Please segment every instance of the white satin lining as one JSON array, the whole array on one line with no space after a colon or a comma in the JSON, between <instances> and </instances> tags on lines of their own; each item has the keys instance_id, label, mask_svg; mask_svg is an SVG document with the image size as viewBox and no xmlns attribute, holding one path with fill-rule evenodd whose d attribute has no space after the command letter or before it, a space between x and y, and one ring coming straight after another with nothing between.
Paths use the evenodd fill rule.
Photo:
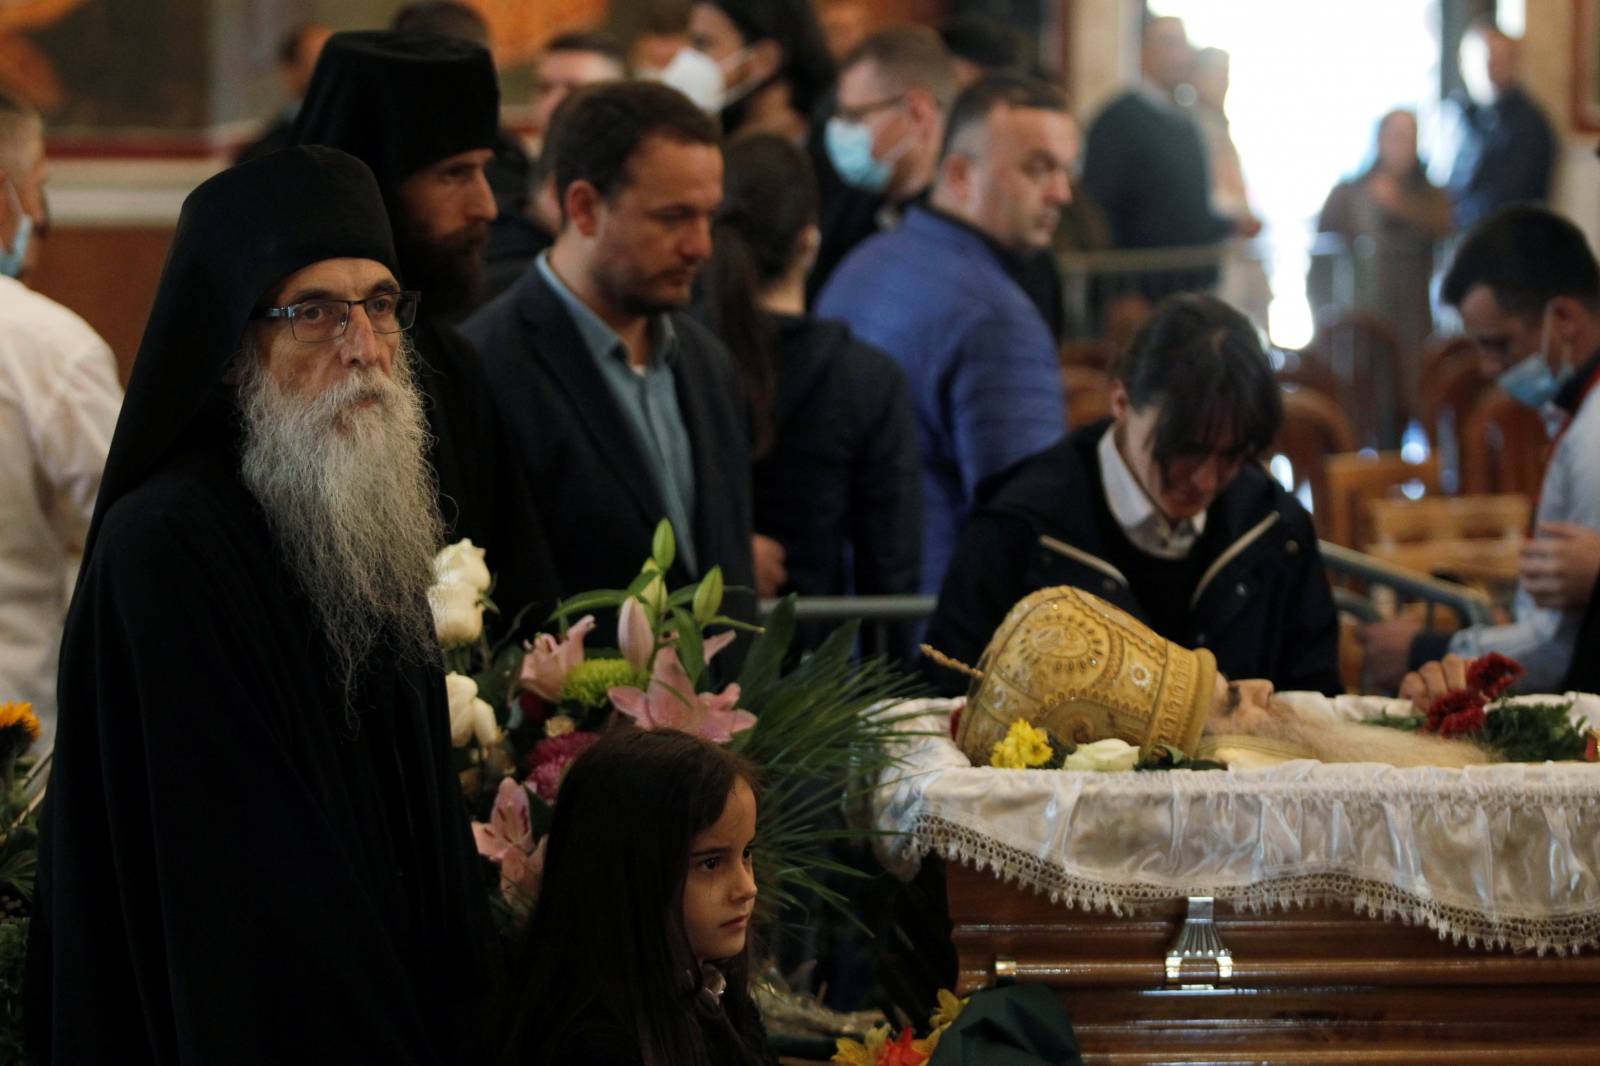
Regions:
<instances>
[{"instance_id":1,"label":"white satin lining","mask_svg":"<svg viewBox=\"0 0 1600 1066\"><path fill-rule=\"evenodd\" d=\"M872 809L882 857L903 875L929 852L995 872L1064 904L1120 912L1143 903L1208 894L1250 908L1341 900L1366 913L1424 924L1459 942L1562 954L1600 945L1600 766L1593 764L1504 764L1455 770L1297 761L1261 770L1106 774L974 768L943 730L955 701L927 700L925 717L907 722L904 729L929 733L904 739L904 764L877 791ZM1385 707L1389 701L1351 700L1339 708L1353 716ZM1600 702L1586 695L1579 707L1592 722Z\"/></svg>"}]
</instances>

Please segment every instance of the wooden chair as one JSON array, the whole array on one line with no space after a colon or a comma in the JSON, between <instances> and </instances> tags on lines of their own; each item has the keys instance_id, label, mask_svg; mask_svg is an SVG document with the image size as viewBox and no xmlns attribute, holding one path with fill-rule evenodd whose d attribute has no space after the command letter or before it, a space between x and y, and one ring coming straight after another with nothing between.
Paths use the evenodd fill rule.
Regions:
<instances>
[{"instance_id":1,"label":"wooden chair","mask_svg":"<svg viewBox=\"0 0 1600 1066\"><path fill-rule=\"evenodd\" d=\"M1109 388L1110 378L1104 371L1082 366L1069 364L1062 367L1063 390L1068 414L1068 424L1075 429L1110 416Z\"/></svg>"},{"instance_id":2,"label":"wooden chair","mask_svg":"<svg viewBox=\"0 0 1600 1066\"><path fill-rule=\"evenodd\" d=\"M1365 526L1367 502L1396 494L1405 486L1414 482L1420 483L1423 495L1439 495L1439 473L1437 457L1431 456L1419 463L1405 462L1397 452L1382 453L1349 453L1329 456L1325 465L1328 494L1327 524L1328 540L1354 548L1367 541Z\"/></svg>"},{"instance_id":3,"label":"wooden chair","mask_svg":"<svg viewBox=\"0 0 1600 1066\"><path fill-rule=\"evenodd\" d=\"M1537 412L1515 400L1498 388L1493 388L1480 399L1468 419L1462 447L1462 487L1468 493L1519 493L1536 498L1541 486L1550 443L1543 421Z\"/></svg>"},{"instance_id":4,"label":"wooden chair","mask_svg":"<svg viewBox=\"0 0 1600 1066\"><path fill-rule=\"evenodd\" d=\"M1520 542L1528 531L1532 512L1530 497L1520 494L1476 495L1426 497L1415 500L1386 498L1367 501L1369 547L1383 547L1443 540L1500 540Z\"/></svg>"},{"instance_id":5,"label":"wooden chair","mask_svg":"<svg viewBox=\"0 0 1600 1066\"><path fill-rule=\"evenodd\" d=\"M1337 401L1344 391L1339 380L1328 366L1313 356L1299 350L1285 349L1273 352L1275 367L1274 374L1279 383L1286 386L1293 385L1311 389Z\"/></svg>"},{"instance_id":6,"label":"wooden chair","mask_svg":"<svg viewBox=\"0 0 1600 1066\"><path fill-rule=\"evenodd\" d=\"M1285 418L1265 458L1270 465L1281 455L1289 464L1291 491L1298 493L1302 486L1309 485L1312 512L1320 534L1327 535L1329 501L1325 462L1330 455L1351 452L1355 447L1353 433L1345 413L1332 397L1316 389L1298 385L1285 385L1282 391Z\"/></svg>"},{"instance_id":7,"label":"wooden chair","mask_svg":"<svg viewBox=\"0 0 1600 1066\"><path fill-rule=\"evenodd\" d=\"M1476 344L1468 337L1458 335L1447 337L1432 337L1420 356L1419 373L1424 391L1432 375L1443 366L1468 357L1475 361L1480 359Z\"/></svg>"},{"instance_id":8,"label":"wooden chair","mask_svg":"<svg viewBox=\"0 0 1600 1066\"><path fill-rule=\"evenodd\" d=\"M1494 385L1493 379L1485 373L1475 350L1469 346L1465 349L1457 348L1435 359L1429 372L1424 375L1421 390L1422 418L1440 458L1442 482L1447 489L1464 490L1462 466L1468 438L1468 425L1472 412L1480 400Z\"/></svg>"},{"instance_id":9,"label":"wooden chair","mask_svg":"<svg viewBox=\"0 0 1600 1066\"><path fill-rule=\"evenodd\" d=\"M1352 421L1358 444L1363 447L1397 448L1408 402L1403 389L1402 354L1391 330L1373 315L1357 312L1348 312L1331 317L1319 326L1312 342L1304 354L1329 368L1341 386L1335 394Z\"/></svg>"}]
</instances>

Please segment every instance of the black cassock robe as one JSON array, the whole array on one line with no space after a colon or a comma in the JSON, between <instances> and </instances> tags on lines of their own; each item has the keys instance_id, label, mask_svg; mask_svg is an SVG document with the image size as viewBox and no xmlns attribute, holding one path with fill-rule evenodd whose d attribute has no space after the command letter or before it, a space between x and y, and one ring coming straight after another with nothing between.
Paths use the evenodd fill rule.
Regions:
<instances>
[{"instance_id":1,"label":"black cassock robe","mask_svg":"<svg viewBox=\"0 0 1600 1066\"><path fill-rule=\"evenodd\" d=\"M488 1012L489 932L481 874L449 763L448 713L440 668L373 655L354 697L354 730L313 609L279 556L259 506L238 479L237 420L230 377L250 316L288 275L315 262L344 256L396 263L377 182L359 160L324 148L293 148L213 176L186 199L112 444L62 647L57 745L43 816L25 988L25 1033L31 1060L75 1064L450 1063L472 1061Z\"/></svg>"},{"instance_id":2,"label":"black cassock robe","mask_svg":"<svg viewBox=\"0 0 1600 1066\"><path fill-rule=\"evenodd\" d=\"M31 1026L48 1018L51 1031L30 1033L59 1063L462 1062L477 1010L487 1007L486 908L461 803L448 767L448 714L439 670L380 659L360 684L352 736L312 609L275 553L260 509L234 476L228 452L188 453L110 509L74 605L62 662L60 738L46 810L28 994Z\"/></svg>"}]
</instances>

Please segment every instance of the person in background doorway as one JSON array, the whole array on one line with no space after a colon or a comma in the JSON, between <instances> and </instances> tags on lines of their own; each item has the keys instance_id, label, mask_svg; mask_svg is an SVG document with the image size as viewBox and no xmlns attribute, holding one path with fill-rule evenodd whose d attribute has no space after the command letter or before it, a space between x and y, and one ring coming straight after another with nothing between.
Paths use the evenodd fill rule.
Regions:
<instances>
[{"instance_id":1,"label":"person in background doorway","mask_svg":"<svg viewBox=\"0 0 1600 1066\"><path fill-rule=\"evenodd\" d=\"M1212 206L1217 215L1238 221L1253 217L1240 155L1232 137L1225 101L1230 87L1231 60L1228 53L1217 47L1198 50L1190 81L1196 94L1190 111L1202 135L1210 165ZM1267 330L1271 290L1261 251L1246 237L1235 235L1227 239L1217 296L1246 314L1264 334Z\"/></svg>"},{"instance_id":2,"label":"person in background doorway","mask_svg":"<svg viewBox=\"0 0 1600 1066\"><path fill-rule=\"evenodd\" d=\"M1465 230L1502 205L1520 202L1544 202L1549 198L1558 142L1547 117L1522 86L1519 77L1520 41L1500 32L1490 19L1476 20L1464 36L1458 53L1465 90L1452 96L1461 118L1459 147L1451 168L1448 186L1454 205L1456 226Z\"/></svg>"},{"instance_id":3,"label":"person in background doorway","mask_svg":"<svg viewBox=\"0 0 1600 1066\"><path fill-rule=\"evenodd\" d=\"M1318 217L1318 233L1337 235L1344 250L1333 255L1314 255L1308 282L1313 309L1320 314L1329 308L1361 310L1372 314L1391 330L1401 356L1399 402L1414 413L1418 408L1418 372L1422 349L1433 328L1429 291L1437 243L1452 229L1449 196L1428 181L1425 166L1418 156L1418 127L1415 112L1399 108L1384 115L1376 130L1372 163L1358 177L1339 183L1330 193ZM1377 402L1395 402L1379 396Z\"/></svg>"},{"instance_id":4,"label":"person in background doorway","mask_svg":"<svg viewBox=\"0 0 1600 1066\"><path fill-rule=\"evenodd\" d=\"M288 98L278 114L266 124L255 140L247 144L237 152L234 162L245 162L291 145L290 131L322 50L334 31L321 23L307 22L293 27L281 40L276 53L278 73Z\"/></svg>"}]
</instances>

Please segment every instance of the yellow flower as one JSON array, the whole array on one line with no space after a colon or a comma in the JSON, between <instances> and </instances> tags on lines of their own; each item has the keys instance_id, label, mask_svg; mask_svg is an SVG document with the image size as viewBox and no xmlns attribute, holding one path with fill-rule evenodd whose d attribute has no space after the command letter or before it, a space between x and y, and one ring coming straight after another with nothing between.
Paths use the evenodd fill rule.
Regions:
<instances>
[{"instance_id":1,"label":"yellow flower","mask_svg":"<svg viewBox=\"0 0 1600 1066\"><path fill-rule=\"evenodd\" d=\"M11 734L16 730L16 739L20 741L23 734L27 739L16 746L19 751L40 738L42 731L39 721L32 711L31 702L0 702L0 734ZM6 740L12 740L7 735Z\"/></svg>"},{"instance_id":2,"label":"yellow flower","mask_svg":"<svg viewBox=\"0 0 1600 1066\"><path fill-rule=\"evenodd\" d=\"M997 768L1024 769L1042 765L1050 760L1053 753L1046 733L1019 718L1011 726L1006 736L993 746L990 765Z\"/></svg>"},{"instance_id":3,"label":"yellow flower","mask_svg":"<svg viewBox=\"0 0 1600 1066\"><path fill-rule=\"evenodd\" d=\"M970 997L958 998L950 990L940 989L937 994L937 1006L931 1015L930 1022L936 1030L941 1030L953 1023L970 1000Z\"/></svg>"},{"instance_id":4,"label":"yellow flower","mask_svg":"<svg viewBox=\"0 0 1600 1066\"><path fill-rule=\"evenodd\" d=\"M889 1031L887 1026L880 1024L867 1032L865 1043L842 1037L836 1041L836 1050L831 1062L837 1066L875 1066L879 1057L888 1041Z\"/></svg>"}]
</instances>

